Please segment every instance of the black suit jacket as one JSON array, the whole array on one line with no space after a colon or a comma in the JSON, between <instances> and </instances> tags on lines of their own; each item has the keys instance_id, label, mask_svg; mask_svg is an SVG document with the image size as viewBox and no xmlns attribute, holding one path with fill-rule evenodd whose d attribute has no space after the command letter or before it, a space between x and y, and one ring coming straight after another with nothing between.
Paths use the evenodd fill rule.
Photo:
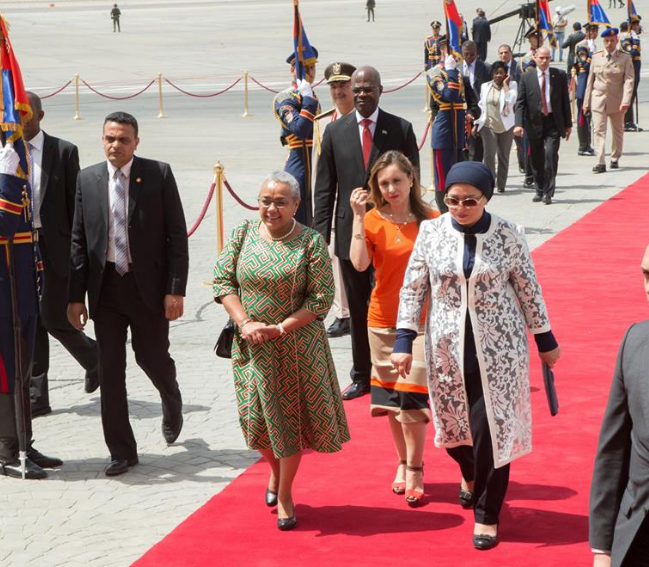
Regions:
<instances>
[{"instance_id":1,"label":"black suit jacket","mask_svg":"<svg viewBox=\"0 0 649 567\"><path fill-rule=\"evenodd\" d=\"M484 62L477 58L475 61L474 78L473 91L479 101L482 84L491 80L491 66L487 63ZM467 83L470 84L470 77L466 74ZM458 68L463 74L463 65Z\"/></svg>"},{"instance_id":2,"label":"black suit jacket","mask_svg":"<svg viewBox=\"0 0 649 567\"><path fill-rule=\"evenodd\" d=\"M540 139L543 135L543 130L541 102L541 91L536 70L532 70L521 75L518 85L518 95L515 107L515 126L522 126L530 139ZM561 137L565 137L567 129L572 127L572 123L567 79L565 71L550 67L550 97L553 121Z\"/></svg>"},{"instance_id":3,"label":"black suit jacket","mask_svg":"<svg viewBox=\"0 0 649 567\"><path fill-rule=\"evenodd\" d=\"M479 43L485 43L491 41L491 31L489 21L485 18L480 17L476 17L473 21L472 30L472 38L474 42Z\"/></svg>"},{"instance_id":4,"label":"black suit jacket","mask_svg":"<svg viewBox=\"0 0 649 567\"><path fill-rule=\"evenodd\" d=\"M567 71L570 72L571 71L575 61L575 53L577 44L581 42L586 36L584 32L580 31L572 32L562 43L563 48L568 48L568 53L566 65L567 65Z\"/></svg>"},{"instance_id":5,"label":"black suit jacket","mask_svg":"<svg viewBox=\"0 0 649 567\"><path fill-rule=\"evenodd\" d=\"M511 59L508 69L508 73L510 77L510 82L514 80L517 84L520 78L521 72L519 68L519 62L514 58Z\"/></svg>"},{"instance_id":6,"label":"black suit jacket","mask_svg":"<svg viewBox=\"0 0 649 567\"><path fill-rule=\"evenodd\" d=\"M67 277L69 268L71 231L74 213L74 200L77 177L79 170L79 156L77 147L70 142L51 136L44 132L44 139L42 155L40 187L41 202L40 213L42 228L47 241L47 254L44 258L46 271L52 271L62 278Z\"/></svg>"},{"instance_id":7,"label":"black suit jacket","mask_svg":"<svg viewBox=\"0 0 649 567\"><path fill-rule=\"evenodd\" d=\"M620 566L649 508L649 380L649 320L631 326L625 336L620 348L607 406L601 428L590 493L589 542L592 548L611 552L612 567Z\"/></svg>"},{"instance_id":8,"label":"black suit jacket","mask_svg":"<svg viewBox=\"0 0 649 567\"><path fill-rule=\"evenodd\" d=\"M143 301L152 311L162 310L165 294L185 295L188 270L188 246L186 225L182 205L174 177L168 164L151 160L135 157L130 172L129 187L128 236L135 280ZM108 188L109 176L107 164L103 162L81 170L77 179L75 212L72 236L69 295L69 302L84 302L87 292L90 318L94 315L101 289L107 255L109 207Z\"/></svg>"},{"instance_id":9,"label":"black suit jacket","mask_svg":"<svg viewBox=\"0 0 649 567\"><path fill-rule=\"evenodd\" d=\"M318 165L314 199L315 208L313 226L329 243L334 211L334 203L336 203L336 232L335 249L339 258L349 259L349 252L353 220L353 216L349 201L352 192L355 188L366 185L372 165L380 155L390 150L399 150L409 158L419 173L419 154L418 147L411 123L401 118L379 110L369 161L368 170L364 166L361 141L359 133L356 112L352 112L328 125L324 133Z\"/></svg>"}]
</instances>

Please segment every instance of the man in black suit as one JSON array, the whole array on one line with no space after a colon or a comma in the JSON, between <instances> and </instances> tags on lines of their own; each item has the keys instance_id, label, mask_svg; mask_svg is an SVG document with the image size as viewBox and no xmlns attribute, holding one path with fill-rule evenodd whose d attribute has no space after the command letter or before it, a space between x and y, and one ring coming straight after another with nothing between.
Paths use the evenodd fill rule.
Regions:
<instances>
[{"instance_id":1,"label":"man in black suit","mask_svg":"<svg viewBox=\"0 0 649 567\"><path fill-rule=\"evenodd\" d=\"M600 434L595 462L590 494L589 529L589 543L594 553L594 567L646 567L649 563L649 467L649 421L646 416L649 409L649 389L646 384L649 373L649 319L632 325L627 331L620 347L616 367ZM649 247L646 248L641 265L646 296L649 301Z\"/></svg>"},{"instance_id":2,"label":"man in black suit","mask_svg":"<svg viewBox=\"0 0 649 567\"><path fill-rule=\"evenodd\" d=\"M45 114L39 97L35 93L27 92L33 113L32 118L24 126L24 137L27 142L32 169L33 211L34 228L38 231L40 252L44 265L44 279L36 337L31 389L32 396L32 418L51 412L48 385L49 357L49 342L48 333L60 342L85 370L85 389L89 394L99 387L98 353L95 341L70 325L66 314L69 271L70 239L74 210L74 197L77 177L79 170L79 157L77 147L69 142L49 135L41 130L40 124Z\"/></svg>"},{"instance_id":3,"label":"man in black suit","mask_svg":"<svg viewBox=\"0 0 649 567\"><path fill-rule=\"evenodd\" d=\"M404 153L419 170L419 155L417 143L411 124L405 120L381 110L378 106L383 89L378 71L371 67L362 67L352 75L352 91L356 111L343 116L328 126L324 135L317 170L315 197L314 227L329 243L335 207L336 226L335 239L335 251L340 260L344 284L349 300L353 362L353 368L351 372L352 384L343 393L343 398L349 400L368 393L370 389L371 360L367 332L367 318L368 304L371 291L371 268L364 272L357 272L351 263L349 253L352 234L353 215L350 205L350 197L353 190L366 185L372 165L380 155L389 150L398 150Z\"/></svg>"},{"instance_id":4,"label":"man in black suit","mask_svg":"<svg viewBox=\"0 0 649 567\"><path fill-rule=\"evenodd\" d=\"M477 17L473 20L472 31L472 38L477 47L478 58L484 62L487 58L487 53L488 43L491 39L491 32L490 25L482 8L476 9Z\"/></svg>"},{"instance_id":5,"label":"man in black suit","mask_svg":"<svg viewBox=\"0 0 649 567\"><path fill-rule=\"evenodd\" d=\"M488 82L491 78L491 70L489 65L483 61L477 58L477 48L475 42L469 40L462 43L462 54L464 61L462 67L462 74L469 82L477 100L480 100L481 87L483 83ZM480 137L468 136L468 160L482 162L484 153L482 140Z\"/></svg>"},{"instance_id":6,"label":"man in black suit","mask_svg":"<svg viewBox=\"0 0 649 567\"><path fill-rule=\"evenodd\" d=\"M570 74L575 63L576 52L576 48L579 43L585 39L586 35L582 30L582 26L578 21L573 24L573 32L563 41L562 46L563 49L568 48L568 53L566 61L566 70L568 74Z\"/></svg>"},{"instance_id":7,"label":"man in black suit","mask_svg":"<svg viewBox=\"0 0 649 567\"><path fill-rule=\"evenodd\" d=\"M522 74L518 87L518 96L515 108L515 136L521 137L525 133L529 139L531 160L536 186L536 194L533 199L534 203L543 201L547 205L551 204L554 193L559 156L560 138L569 139L572 125L567 79L564 71L550 67L550 50L546 47L539 47L534 57L536 69Z\"/></svg>"},{"instance_id":8,"label":"man in black suit","mask_svg":"<svg viewBox=\"0 0 649 567\"><path fill-rule=\"evenodd\" d=\"M100 375L102 421L105 439L111 455L111 462L106 471L107 476L120 475L138 463L137 446L129 421L125 380L127 331L129 327L136 360L161 394L163 415L162 432L167 444L174 443L183 424L181 395L177 384L175 363L169 354L169 322L182 316L188 269L188 248L186 226L182 205L174 177L168 164L133 156L139 142L137 120L123 111L106 116L102 140L107 161L84 169L78 175L71 253L68 317L74 328L83 329L89 315L94 321L102 371ZM84 305L86 292L88 296L88 311Z\"/></svg>"}]
</instances>

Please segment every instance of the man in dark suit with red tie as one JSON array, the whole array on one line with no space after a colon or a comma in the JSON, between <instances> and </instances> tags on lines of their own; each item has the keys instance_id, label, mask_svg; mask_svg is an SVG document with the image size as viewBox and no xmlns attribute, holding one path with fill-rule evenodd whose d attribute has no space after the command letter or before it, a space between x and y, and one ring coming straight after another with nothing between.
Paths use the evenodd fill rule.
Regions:
<instances>
[{"instance_id":1,"label":"man in dark suit with red tie","mask_svg":"<svg viewBox=\"0 0 649 567\"><path fill-rule=\"evenodd\" d=\"M349 300L353 363L351 374L352 383L343 393L343 398L347 400L369 393L371 361L367 332L367 313L371 287L371 268L364 272L357 272L351 263L349 253L352 234L353 215L350 205L350 197L353 190L366 185L373 164L380 155L389 150L402 151L419 171L419 152L412 126L408 121L381 110L378 105L383 89L378 71L371 67L363 67L354 72L352 79L352 91L356 111L342 117L328 126L324 134L318 166L314 200L315 206L313 226L329 243L334 213L336 217L335 250L340 260L344 284Z\"/></svg>"},{"instance_id":2,"label":"man in dark suit with red tie","mask_svg":"<svg viewBox=\"0 0 649 567\"><path fill-rule=\"evenodd\" d=\"M41 130L40 124L45 115L40 98L35 93L27 92L33 116L24 126L24 136L27 143L32 167L33 215L34 227L38 233L38 243L44 266L44 282L40 306L40 314L37 326L31 389L32 405L32 417L51 413L48 384L49 360L49 335L57 339L85 370L85 390L90 394L99 387L99 374L98 353L95 341L69 324L66 313L68 285L71 231L74 212L74 198L79 165L79 156L77 147L71 143L48 134Z\"/></svg>"},{"instance_id":3,"label":"man in dark suit with red tie","mask_svg":"<svg viewBox=\"0 0 649 567\"><path fill-rule=\"evenodd\" d=\"M105 118L102 140L107 161L82 170L78 176L72 240L68 317L74 328L83 329L89 313L94 322L100 357L101 412L104 435L112 460L106 471L107 477L122 474L138 463L137 446L129 421L127 395L125 381L127 332L129 328L136 360L160 393L163 413L162 434L168 445L176 440L182 427L182 400L176 377L175 363L169 354L169 322L182 316L188 269L188 248L186 226L182 205L174 177L168 164L133 156L139 142L137 120L125 112L116 112ZM88 294L88 311L84 305Z\"/></svg>"},{"instance_id":4,"label":"man in dark suit with red tie","mask_svg":"<svg viewBox=\"0 0 649 567\"><path fill-rule=\"evenodd\" d=\"M533 199L534 203L543 201L547 205L551 204L554 193L559 154L560 138L569 139L572 126L567 77L564 71L550 67L550 50L546 47L539 47L534 56L536 69L522 74L518 86L518 94L515 110L515 136L521 137L525 133L529 139L530 153L536 186L536 194Z\"/></svg>"}]
</instances>

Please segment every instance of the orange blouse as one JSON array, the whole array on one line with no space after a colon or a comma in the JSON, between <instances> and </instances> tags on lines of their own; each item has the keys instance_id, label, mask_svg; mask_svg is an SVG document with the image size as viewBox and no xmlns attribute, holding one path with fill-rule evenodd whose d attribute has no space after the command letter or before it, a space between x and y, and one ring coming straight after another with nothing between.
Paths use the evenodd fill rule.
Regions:
<instances>
[{"instance_id":1,"label":"orange blouse","mask_svg":"<svg viewBox=\"0 0 649 567\"><path fill-rule=\"evenodd\" d=\"M384 218L375 207L367 213L364 220L365 239L368 250L373 259L373 265L375 269L375 283L371 296L368 312L368 327L395 327L399 304L399 294L409 259L417 237L419 228L417 222L413 221L406 224L394 223ZM430 219L439 216L439 212L432 209ZM425 316L425 309L422 315L422 323Z\"/></svg>"}]
</instances>

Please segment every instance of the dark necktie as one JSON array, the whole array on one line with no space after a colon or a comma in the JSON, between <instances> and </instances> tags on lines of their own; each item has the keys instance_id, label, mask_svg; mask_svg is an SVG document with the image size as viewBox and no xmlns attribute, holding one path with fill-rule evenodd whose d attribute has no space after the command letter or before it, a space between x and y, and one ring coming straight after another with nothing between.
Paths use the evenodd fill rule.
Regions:
<instances>
[{"instance_id":1,"label":"dark necktie","mask_svg":"<svg viewBox=\"0 0 649 567\"><path fill-rule=\"evenodd\" d=\"M368 119L364 119L360 121L363 128L362 143L363 154L365 169L368 170L369 159L371 151L372 143L372 136L370 128L372 121Z\"/></svg>"},{"instance_id":2,"label":"dark necktie","mask_svg":"<svg viewBox=\"0 0 649 567\"><path fill-rule=\"evenodd\" d=\"M609 52L607 55L607 60L610 61L612 57L612 56Z\"/></svg>"},{"instance_id":3,"label":"dark necktie","mask_svg":"<svg viewBox=\"0 0 649 567\"><path fill-rule=\"evenodd\" d=\"M544 116L548 116L549 112L546 95L546 72L542 72L541 93L542 109L542 113Z\"/></svg>"}]
</instances>

